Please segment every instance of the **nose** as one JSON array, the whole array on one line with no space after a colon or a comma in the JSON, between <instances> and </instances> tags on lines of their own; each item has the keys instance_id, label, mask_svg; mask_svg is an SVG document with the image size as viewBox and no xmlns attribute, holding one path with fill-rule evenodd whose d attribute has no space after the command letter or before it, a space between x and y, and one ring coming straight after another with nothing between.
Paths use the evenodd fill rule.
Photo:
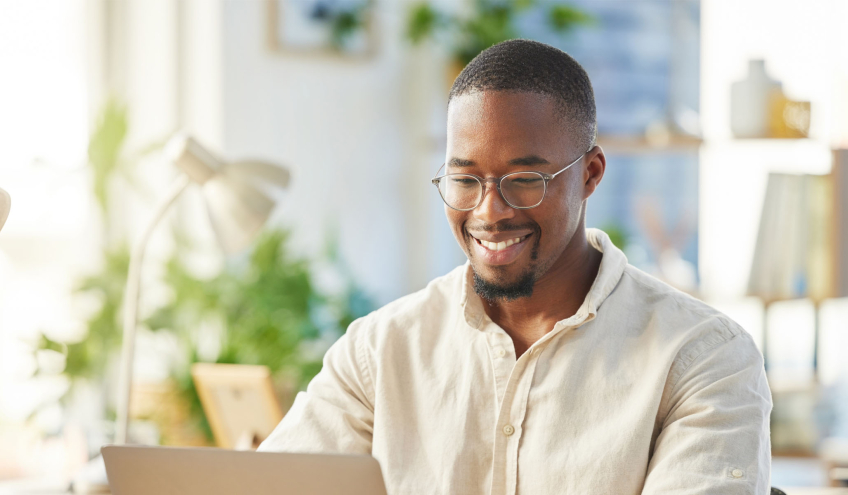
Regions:
<instances>
[{"instance_id":1,"label":"nose","mask_svg":"<svg viewBox=\"0 0 848 495\"><path fill-rule=\"evenodd\" d=\"M500 221L514 218L515 214L515 209L508 205L498 191L496 185L487 181L484 185L484 195L482 201L472 212L475 218L487 224L494 224Z\"/></svg>"}]
</instances>

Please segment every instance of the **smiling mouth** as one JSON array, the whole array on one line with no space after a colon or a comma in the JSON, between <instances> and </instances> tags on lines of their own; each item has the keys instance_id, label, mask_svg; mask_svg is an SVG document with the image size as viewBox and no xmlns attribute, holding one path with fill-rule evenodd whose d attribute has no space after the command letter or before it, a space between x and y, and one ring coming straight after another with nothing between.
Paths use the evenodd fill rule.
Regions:
<instances>
[{"instance_id":1,"label":"smiling mouth","mask_svg":"<svg viewBox=\"0 0 848 495\"><path fill-rule=\"evenodd\" d=\"M503 241L498 242L494 242L482 240L477 238L472 235L471 237L480 245L489 250L495 252L503 250L509 247L523 242L533 234L527 234L527 235L510 239Z\"/></svg>"}]
</instances>

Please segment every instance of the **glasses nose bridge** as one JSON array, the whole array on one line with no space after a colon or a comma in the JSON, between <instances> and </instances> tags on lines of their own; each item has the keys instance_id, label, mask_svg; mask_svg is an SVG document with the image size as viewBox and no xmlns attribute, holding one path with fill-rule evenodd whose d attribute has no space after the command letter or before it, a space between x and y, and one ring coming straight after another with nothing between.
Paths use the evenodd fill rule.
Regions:
<instances>
[{"instance_id":1,"label":"glasses nose bridge","mask_svg":"<svg viewBox=\"0 0 848 495\"><path fill-rule=\"evenodd\" d=\"M490 183L494 185L494 189L496 190L498 198L503 201L508 205L510 204L503 195L501 188L501 181L504 177L491 177L487 178L477 177L482 189L478 206L484 201L488 192L489 188L488 184Z\"/></svg>"}]
</instances>

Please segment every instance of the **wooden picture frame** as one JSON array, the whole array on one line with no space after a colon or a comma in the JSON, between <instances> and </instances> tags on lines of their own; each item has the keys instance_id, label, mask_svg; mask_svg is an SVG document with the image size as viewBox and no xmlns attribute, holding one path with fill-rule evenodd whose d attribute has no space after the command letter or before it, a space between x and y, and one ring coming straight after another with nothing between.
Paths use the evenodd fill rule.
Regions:
<instances>
[{"instance_id":1,"label":"wooden picture frame","mask_svg":"<svg viewBox=\"0 0 848 495\"><path fill-rule=\"evenodd\" d=\"M282 419L284 415L276 396L273 386L269 369L265 366L201 363L192 364L191 373L205 413L219 447L231 449L235 448L244 449L254 448L269 435Z\"/></svg>"},{"instance_id":2,"label":"wooden picture frame","mask_svg":"<svg viewBox=\"0 0 848 495\"><path fill-rule=\"evenodd\" d=\"M342 48L332 45L330 25L311 21L306 11L311 8L318 8L323 4L327 4L327 0L266 0L267 25L266 30L268 48L276 54L318 56L355 60L367 59L373 56L376 51L377 42L374 24L372 0L345 0L352 5L358 5L365 10L362 30L353 34L349 45Z\"/></svg>"}]
</instances>

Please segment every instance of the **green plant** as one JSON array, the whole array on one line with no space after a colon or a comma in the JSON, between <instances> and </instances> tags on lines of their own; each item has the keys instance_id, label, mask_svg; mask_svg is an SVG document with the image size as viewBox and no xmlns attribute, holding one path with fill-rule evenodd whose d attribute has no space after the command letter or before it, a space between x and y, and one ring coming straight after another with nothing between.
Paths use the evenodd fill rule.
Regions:
<instances>
[{"instance_id":1,"label":"green plant","mask_svg":"<svg viewBox=\"0 0 848 495\"><path fill-rule=\"evenodd\" d=\"M330 295L319 293L313 285L310 265L306 260L293 257L287 247L288 232L278 230L266 232L257 242L245 263L233 263L213 279L202 279L192 275L177 253L167 264L165 282L173 291L172 300L147 320L147 327L157 331L170 331L178 335L188 353L186 367L176 371L176 382L181 394L189 398L192 416L204 432L210 435L190 373L190 363L211 359L198 356L197 329L211 321L220 322L220 350L212 361L220 363L256 364L268 366L277 381L291 381L298 388L303 388L321 368L321 355L304 353L304 345L317 342L321 337L337 338L354 319L370 311L371 303L349 278L341 273L345 288L338 294ZM336 258L330 261L340 272L344 271Z\"/></svg>"},{"instance_id":2,"label":"green plant","mask_svg":"<svg viewBox=\"0 0 848 495\"><path fill-rule=\"evenodd\" d=\"M613 245L624 251L627 247L629 242L629 237L627 233L621 225L613 222L605 224L601 229L608 235Z\"/></svg>"},{"instance_id":3,"label":"green plant","mask_svg":"<svg viewBox=\"0 0 848 495\"><path fill-rule=\"evenodd\" d=\"M120 312L129 263L129 250L125 243L117 243L113 246L106 245L103 252L103 265L100 272L86 277L75 286L74 292L96 298L101 303L87 323L87 335L81 342L67 343L54 342L43 334L36 349L60 350L66 354L65 374L74 380L83 378L90 379L103 376L109 358L120 346ZM109 192L115 176L122 170L125 139L128 131L128 112L126 106L113 96L107 100L99 114L89 140L87 152L92 181L92 190L103 215L103 237L109 239L111 230L108 213L110 205Z\"/></svg>"},{"instance_id":4,"label":"green plant","mask_svg":"<svg viewBox=\"0 0 848 495\"><path fill-rule=\"evenodd\" d=\"M111 179L118 170L121 163L121 153L128 127L127 112L126 106L113 97L108 100L101 111L94 130L90 137L87 151L88 157L88 163L92 172L93 192L103 213L107 211L109 206L108 193Z\"/></svg>"},{"instance_id":5,"label":"green plant","mask_svg":"<svg viewBox=\"0 0 848 495\"><path fill-rule=\"evenodd\" d=\"M474 0L469 16L464 16L451 14L438 10L426 1L413 5L407 18L406 36L414 44L445 34L454 59L464 66L483 50L497 43L519 37L521 33L516 25L517 18L521 13L534 9L544 9L549 28L556 33L564 34L576 26L594 22L594 18L581 10L563 3L543 4L535 0Z\"/></svg>"},{"instance_id":6,"label":"green plant","mask_svg":"<svg viewBox=\"0 0 848 495\"><path fill-rule=\"evenodd\" d=\"M67 344L65 373L72 378L94 378L101 377L105 371L108 360L121 345L120 314L129 263L129 251L125 244L104 252L104 264L101 272L84 278L76 288L76 292L96 297L100 302L100 308L92 314L87 324L88 331L85 339L79 342ZM52 343L46 337L42 337L46 345Z\"/></svg>"},{"instance_id":7,"label":"green plant","mask_svg":"<svg viewBox=\"0 0 848 495\"><path fill-rule=\"evenodd\" d=\"M179 396L189 405L191 422L211 440L211 435L190 375L190 363L211 359L198 352L198 329L210 322L217 323L221 331L221 350L210 360L223 363L268 365L277 381L290 383L301 389L321 369L322 345L336 339L353 320L371 310L371 302L356 285L339 258L333 241L320 260L308 260L293 256L288 249L288 233L274 229L263 234L246 258L229 260L224 270L210 280L195 276L184 261L191 255L191 246L175 231L177 246L166 266L162 282L170 289L173 298L144 321L145 327L158 332L170 332L178 338L187 364L171 371ZM75 384L81 379L102 380L110 360L117 356L121 346L121 313L129 263L129 250L124 242L116 242L104 249L102 269L80 281L73 291L99 300L99 306L87 320L87 335L79 342L55 342L43 334L35 349L53 349L66 355L65 373ZM128 159L123 148L128 126L126 108L113 98L104 107L90 140L89 159L95 196L104 214L104 234L109 232L109 191L119 171L130 182L134 182L132 155ZM328 293L315 288L312 279L318 264L331 267L343 282L339 291ZM136 157L161 149L163 141L139 151ZM318 352L304 352L315 346Z\"/></svg>"}]
</instances>

